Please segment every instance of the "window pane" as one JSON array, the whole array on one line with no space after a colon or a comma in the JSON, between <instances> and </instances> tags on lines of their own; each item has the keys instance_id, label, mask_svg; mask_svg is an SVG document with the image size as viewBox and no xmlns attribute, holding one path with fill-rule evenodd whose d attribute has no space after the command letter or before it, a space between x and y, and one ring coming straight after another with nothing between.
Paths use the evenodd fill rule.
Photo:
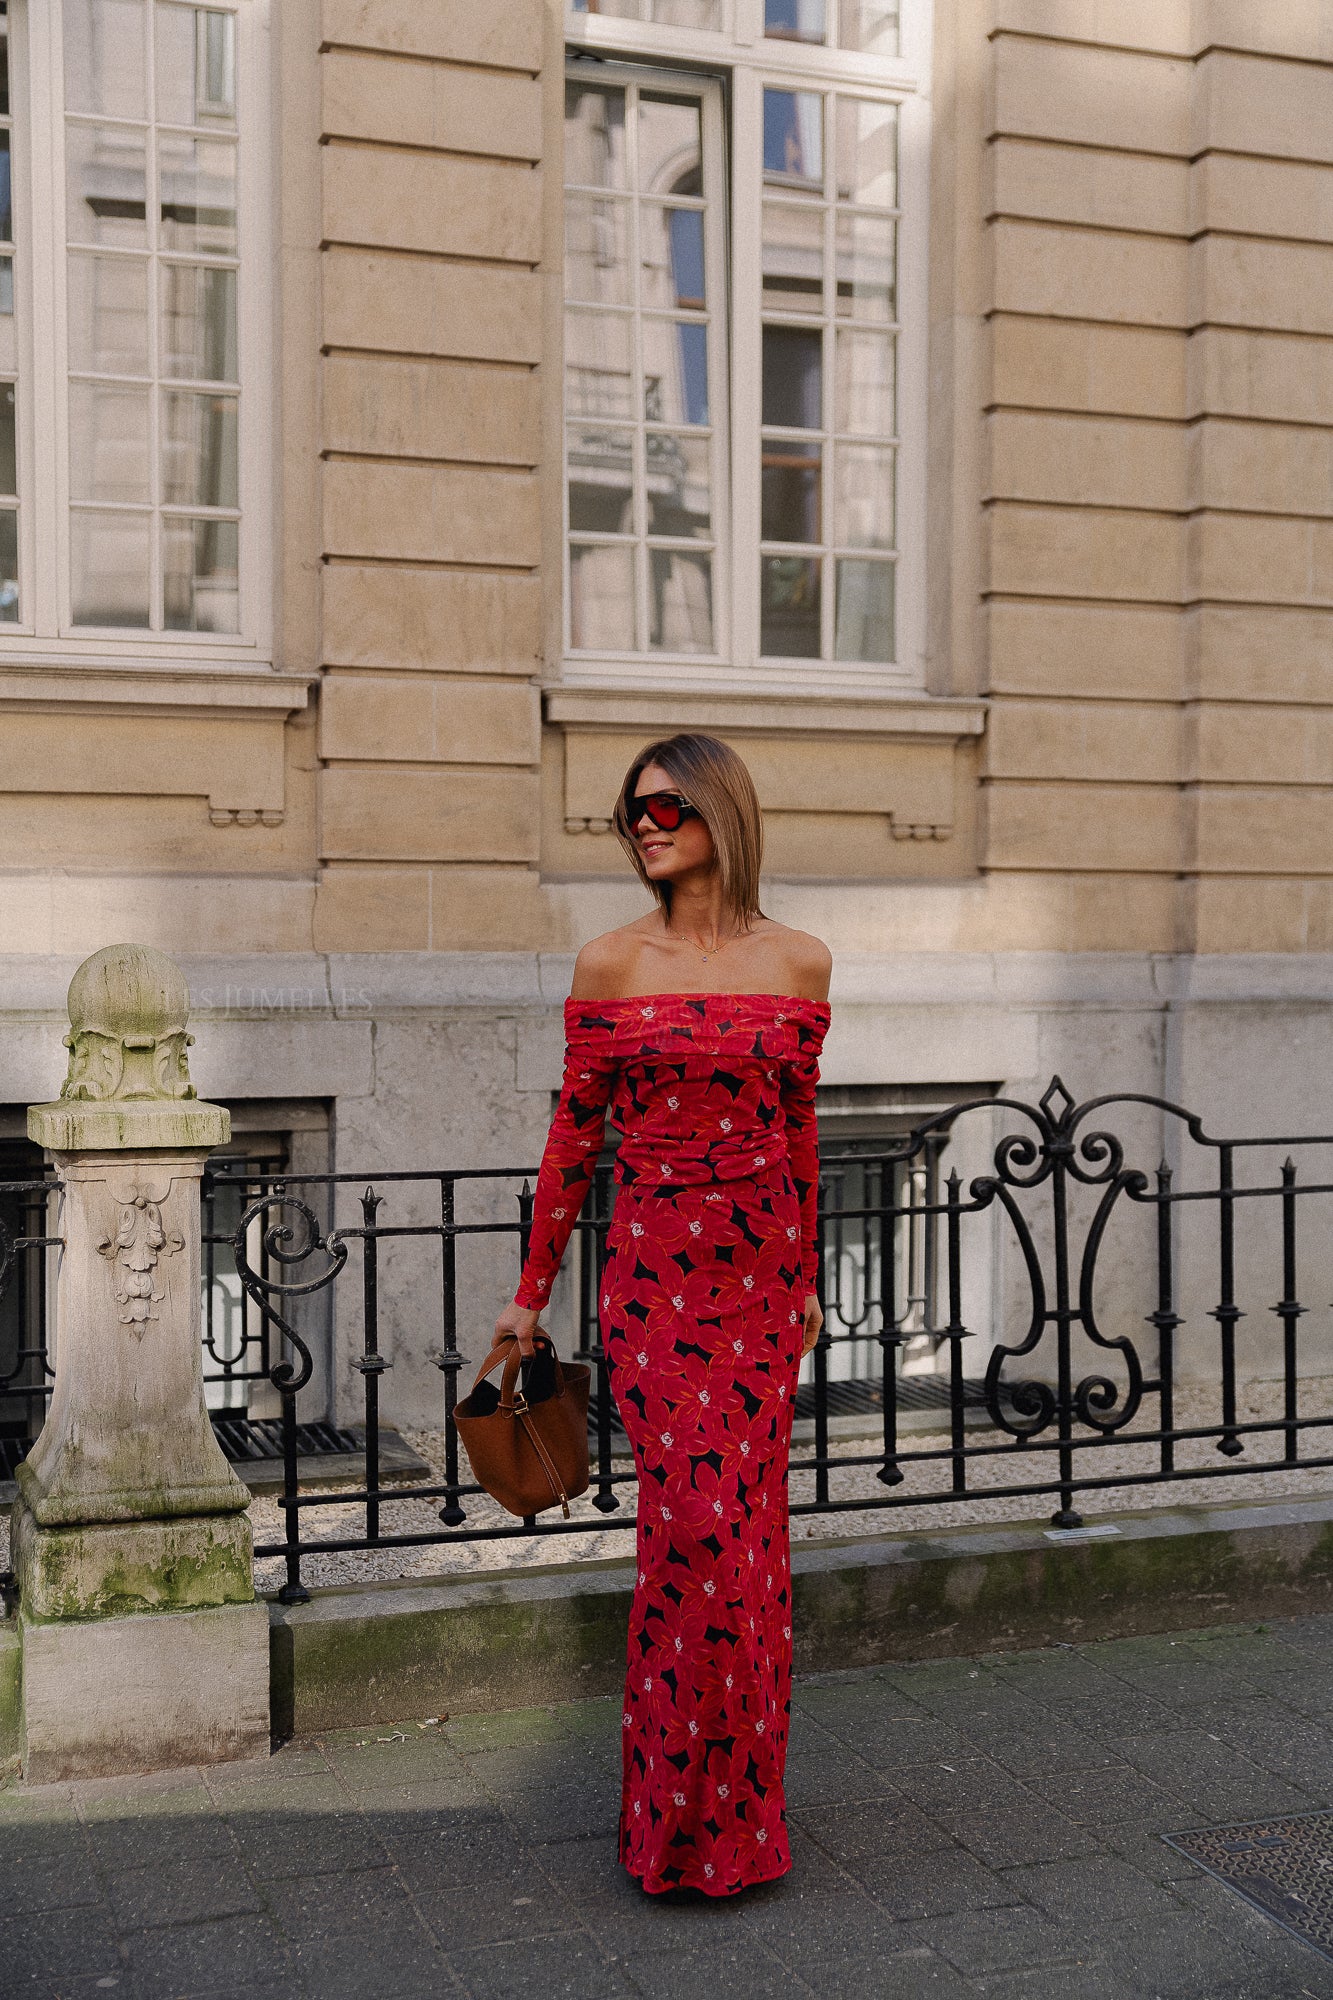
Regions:
<instances>
[{"instance_id":1,"label":"window pane","mask_svg":"<svg viewBox=\"0 0 1333 2000\"><path fill-rule=\"evenodd\" d=\"M652 649L680 653L710 653L714 650L712 607L712 565L710 556L655 548L649 551L650 619L649 644Z\"/></svg>"},{"instance_id":2,"label":"window pane","mask_svg":"<svg viewBox=\"0 0 1333 2000\"><path fill-rule=\"evenodd\" d=\"M817 328L765 326L763 334L762 420L766 425L819 430L822 423L822 332Z\"/></svg>"},{"instance_id":3,"label":"window pane","mask_svg":"<svg viewBox=\"0 0 1333 2000\"><path fill-rule=\"evenodd\" d=\"M146 376L149 372L148 312L148 260L136 257L105 257L74 253L69 258L68 307L70 368L77 372Z\"/></svg>"},{"instance_id":4,"label":"window pane","mask_svg":"<svg viewBox=\"0 0 1333 2000\"><path fill-rule=\"evenodd\" d=\"M147 244L145 139L142 130L71 123L67 128L67 203L69 239L73 242L143 248Z\"/></svg>"},{"instance_id":5,"label":"window pane","mask_svg":"<svg viewBox=\"0 0 1333 2000\"><path fill-rule=\"evenodd\" d=\"M866 206L895 208L897 193L897 106L846 97L839 99L837 113L837 197Z\"/></svg>"},{"instance_id":6,"label":"window pane","mask_svg":"<svg viewBox=\"0 0 1333 2000\"><path fill-rule=\"evenodd\" d=\"M10 132L5 130L0 133L0 241L12 242L14 237L12 205L11 152Z\"/></svg>"},{"instance_id":7,"label":"window pane","mask_svg":"<svg viewBox=\"0 0 1333 2000\"><path fill-rule=\"evenodd\" d=\"M671 195L699 195L701 188L701 108L698 100L661 96L644 90L639 103L638 156L638 187L641 194Z\"/></svg>"},{"instance_id":8,"label":"window pane","mask_svg":"<svg viewBox=\"0 0 1333 2000\"><path fill-rule=\"evenodd\" d=\"M0 6L0 115L8 115L10 108L7 6Z\"/></svg>"},{"instance_id":9,"label":"window pane","mask_svg":"<svg viewBox=\"0 0 1333 2000\"><path fill-rule=\"evenodd\" d=\"M167 124L187 125L231 123L235 115L235 17L228 11L167 4L159 0L156 9L155 75L158 120Z\"/></svg>"},{"instance_id":10,"label":"window pane","mask_svg":"<svg viewBox=\"0 0 1333 2000\"><path fill-rule=\"evenodd\" d=\"M834 540L844 546L877 549L892 548L894 537L894 454L891 449L860 445L839 445L835 452Z\"/></svg>"},{"instance_id":11,"label":"window pane","mask_svg":"<svg viewBox=\"0 0 1333 2000\"><path fill-rule=\"evenodd\" d=\"M13 257L0 257L0 317L12 317L14 310ZM0 356L4 356L2 364L7 367L14 365L13 328L0 327Z\"/></svg>"},{"instance_id":12,"label":"window pane","mask_svg":"<svg viewBox=\"0 0 1333 2000\"><path fill-rule=\"evenodd\" d=\"M836 227L837 306L838 314L873 321L892 321L895 317L895 224L859 215L838 215Z\"/></svg>"},{"instance_id":13,"label":"window pane","mask_svg":"<svg viewBox=\"0 0 1333 2000\"><path fill-rule=\"evenodd\" d=\"M166 504L232 508L238 506L238 403L236 397L172 391L163 396L163 499Z\"/></svg>"},{"instance_id":14,"label":"window pane","mask_svg":"<svg viewBox=\"0 0 1333 2000\"><path fill-rule=\"evenodd\" d=\"M145 86L147 70L143 0L64 0L63 29L66 109L71 112L90 112L128 118L146 117Z\"/></svg>"},{"instance_id":15,"label":"window pane","mask_svg":"<svg viewBox=\"0 0 1333 2000\"><path fill-rule=\"evenodd\" d=\"M0 495L17 496L16 447L16 399L15 384L0 382Z\"/></svg>"},{"instance_id":16,"label":"window pane","mask_svg":"<svg viewBox=\"0 0 1333 2000\"><path fill-rule=\"evenodd\" d=\"M840 0L838 31L839 46L848 50L854 50L883 57L896 56L899 52L899 24L897 0Z\"/></svg>"},{"instance_id":17,"label":"window pane","mask_svg":"<svg viewBox=\"0 0 1333 2000\"><path fill-rule=\"evenodd\" d=\"M237 341L237 278L234 269L162 263L158 278L162 302L161 371L167 376L224 382L236 382L239 372Z\"/></svg>"},{"instance_id":18,"label":"window pane","mask_svg":"<svg viewBox=\"0 0 1333 2000\"><path fill-rule=\"evenodd\" d=\"M161 215L160 248L229 256L236 252L236 145L224 140L194 139L176 134L159 138L158 150Z\"/></svg>"},{"instance_id":19,"label":"window pane","mask_svg":"<svg viewBox=\"0 0 1333 2000\"><path fill-rule=\"evenodd\" d=\"M165 629L231 633L239 630L238 553L238 526L231 521L168 518L163 523L164 619Z\"/></svg>"},{"instance_id":20,"label":"window pane","mask_svg":"<svg viewBox=\"0 0 1333 2000\"><path fill-rule=\"evenodd\" d=\"M704 220L701 210L664 209L654 204L645 204L641 210L641 305L658 310L674 308L702 310L706 303L705 289Z\"/></svg>"},{"instance_id":21,"label":"window pane","mask_svg":"<svg viewBox=\"0 0 1333 2000\"><path fill-rule=\"evenodd\" d=\"M565 230L565 283L567 299L600 304L630 305L629 211L627 202L601 196L574 194L566 197Z\"/></svg>"},{"instance_id":22,"label":"window pane","mask_svg":"<svg viewBox=\"0 0 1333 2000\"><path fill-rule=\"evenodd\" d=\"M710 30L722 27L721 0L649 0L648 18L658 24Z\"/></svg>"},{"instance_id":23,"label":"window pane","mask_svg":"<svg viewBox=\"0 0 1333 2000\"><path fill-rule=\"evenodd\" d=\"M20 622L20 605L18 575L18 517L16 509L0 511L0 622Z\"/></svg>"},{"instance_id":24,"label":"window pane","mask_svg":"<svg viewBox=\"0 0 1333 2000\"><path fill-rule=\"evenodd\" d=\"M632 533L633 433L572 424L568 429L567 460L570 528L587 532Z\"/></svg>"},{"instance_id":25,"label":"window pane","mask_svg":"<svg viewBox=\"0 0 1333 2000\"><path fill-rule=\"evenodd\" d=\"M566 414L573 418L627 419L636 415L632 376L631 320L627 314L568 311L565 316Z\"/></svg>"},{"instance_id":26,"label":"window pane","mask_svg":"<svg viewBox=\"0 0 1333 2000\"><path fill-rule=\"evenodd\" d=\"M570 552L570 589L571 643L575 649L599 651L633 650L635 646L634 591L634 554L632 545L573 545Z\"/></svg>"},{"instance_id":27,"label":"window pane","mask_svg":"<svg viewBox=\"0 0 1333 2000\"><path fill-rule=\"evenodd\" d=\"M822 100L819 94L766 88L764 92L764 177L809 192L823 192Z\"/></svg>"},{"instance_id":28,"label":"window pane","mask_svg":"<svg viewBox=\"0 0 1333 2000\"><path fill-rule=\"evenodd\" d=\"M825 39L826 19L825 0L765 0L765 37L807 43L822 44Z\"/></svg>"},{"instance_id":29,"label":"window pane","mask_svg":"<svg viewBox=\"0 0 1333 2000\"><path fill-rule=\"evenodd\" d=\"M822 311L824 209L787 203L763 203L762 256L764 305L784 310Z\"/></svg>"},{"instance_id":30,"label":"window pane","mask_svg":"<svg viewBox=\"0 0 1333 2000\"><path fill-rule=\"evenodd\" d=\"M810 544L821 540L821 489L822 455L820 447L768 440L764 444L762 454L761 497L761 533L763 540Z\"/></svg>"},{"instance_id":31,"label":"window pane","mask_svg":"<svg viewBox=\"0 0 1333 2000\"><path fill-rule=\"evenodd\" d=\"M864 435L893 436L895 426L895 343L892 335L840 328L836 336L835 397L835 427L840 431Z\"/></svg>"},{"instance_id":32,"label":"window pane","mask_svg":"<svg viewBox=\"0 0 1333 2000\"><path fill-rule=\"evenodd\" d=\"M890 664L895 659L895 573L893 564L841 558L837 562L835 657L842 660Z\"/></svg>"},{"instance_id":33,"label":"window pane","mask_svg":"<svg viewBox=\"0 0 1333 2000\"><path fill-rule=\"evenodd\" d=\"M567 185L622 189L627 186L625 138L625 91L579 82L566 83L565 170Z\"/></svg>"},{"instance_id":34,"label":"window pane","mask_svg":"<svg viewBox=\"0 0 1333 2000\"><path fill-rule=\"evenodd\" d=\"M147 504L151 498L149 435L149 392L144 389L74 381L70 386L70 471L72 499Z\"/></svg>"},{"instance_id":35,"label":"window pane","mask_svg":"<svg viewBox=\"0 0 1333 2000\"><path fill-rule=\"evenodd\" d=\"M705 438L650 432L646 435L647 528L649 534L677 538L709 536L711 529L709 443Z\"/></svg>"},{"instance_id":36,"label":"window pane","mask_svg":"<svg viewBox=\"0 0 1333 2000\"><path fill-rule=\"evenodd\" d=\"M637 19L641 18L640 0L572 0L572 11L576 14L592 13L616 18Z\"/></svg>"},{"instance_id":37,"label":"window pane","mask_svg":"<svg viewBox=\"0 0 1333 2000\"><path fill-rule=\"evenodd\" d=\"M768 657L819 658L821 650L821 591L820 564L817 559L767 556L761 559L761 652Z\"/></svg>"},{"instance_id":38,"label":"window pane","mask_svg":"<svg viewBox=\"0 0 1333 2000\"><path fill-rule=\"evenodd\" d=\"M644 383L644 417L651 422L702 425L709 423L709 393L707 359L707 331L704 325L685 321L645 320L643 324Z\"/></svg>"},{"instance_id":39,"label":"window pane","mask_svg":"<svg viewBox=\"0 0 1333 2000\"><path fill-rule=\"evenodd\" d=\"M145 627L149 624L150 566L150 517L145 514L89 513L77 510L71 514L71 589L73 622L78 625L129 627Z\"/></svg>"}]
</instances>

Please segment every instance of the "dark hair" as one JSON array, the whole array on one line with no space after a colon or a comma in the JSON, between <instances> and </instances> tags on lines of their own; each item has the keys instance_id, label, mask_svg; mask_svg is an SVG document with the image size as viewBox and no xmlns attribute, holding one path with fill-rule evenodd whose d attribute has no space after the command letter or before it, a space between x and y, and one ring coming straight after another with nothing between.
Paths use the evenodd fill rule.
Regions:
<instances>
[{"instance_id":1,"label":"dark hair","mask_svg":"<svg viewBox=\"0 0 1333 2000\"><path fill-rule=\"evenodd\" d=\"M630 821L629 802L637 793L641 772L654 763L664 770L705 821L712 836L727 908L743 925L763 914L758 901L763 847L762 814L750 771L736 752L720 739L707 733L685 732L646 745L631 763L615 806L611 824L640 878L669 916L671 884L654 881L646 872Z\"/></svg>"}]
</instances>

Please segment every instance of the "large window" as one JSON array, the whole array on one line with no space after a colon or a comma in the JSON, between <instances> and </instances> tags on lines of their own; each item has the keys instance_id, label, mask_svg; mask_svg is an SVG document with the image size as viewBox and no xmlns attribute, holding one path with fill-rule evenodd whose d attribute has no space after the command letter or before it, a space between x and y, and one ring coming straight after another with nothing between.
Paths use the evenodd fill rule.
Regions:
<instances>
[{"instance_id":1,"label":"large window","mask_svg":"<svg viewBox=\"0 0 1333 2000\"><path fill-rule=\"evenodd\" d=\"M93 653L140 652L147 640L200 656L234 654L261 638L264 384L256 363L254 282L260 262L262 135L252 49L261 0L9 0L7 70L16 146L14 250L0 242L0 374L11 400L0 409L0 615L11 628Z\"/></svg>"},{"instance_id":2,"label":"large window","mask_svg":"<svg viewBox=\"0 0 1333 2000\"><path fill-rule=\"evenodd\" d=\"M565 131L566 677L634 684L919 685L922 677L921 433L923 429L925 0L913 0L902 23L894 0L585 0L571 7Z\"/></svg>"}]
</instances>

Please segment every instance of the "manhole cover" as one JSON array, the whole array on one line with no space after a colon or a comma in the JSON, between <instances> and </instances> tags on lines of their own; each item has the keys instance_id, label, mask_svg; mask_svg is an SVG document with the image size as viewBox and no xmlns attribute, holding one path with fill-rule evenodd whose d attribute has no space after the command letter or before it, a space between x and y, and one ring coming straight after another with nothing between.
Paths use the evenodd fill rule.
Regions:
<instances>
[{"instance_id":1,"label":"manhole cover","mask_svg":"<svg viewBox=\"0 0 1333 2000\"><path fill-rule=\"evenodd\" d=\"M1333 1812L1324 1811L1301 1816L1205 1829L1164 1836L1166 1841L1326 1957L1333 1961Z\"/></svg>"}]
</instances>

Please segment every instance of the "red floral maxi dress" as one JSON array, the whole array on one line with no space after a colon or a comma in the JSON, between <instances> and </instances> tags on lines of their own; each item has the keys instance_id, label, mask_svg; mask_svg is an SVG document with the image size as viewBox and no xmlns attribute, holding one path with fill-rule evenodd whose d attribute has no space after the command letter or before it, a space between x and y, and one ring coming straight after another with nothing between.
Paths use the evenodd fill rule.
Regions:
<instances>
[{"instance_id":1,"label":"red floral maxi dress","mask_svg":"<svg viewBox=\"0 0 1333 2000\"><path fill-rule=\"evenodd\" d=\"M791 1865L783 1789L791 1682L790 1557L786 1476L806 1295L815 1289L818 1160L814 1094L829 1008L801 998L706 993L567 1003L565 1081L537 1180L530 1247L517 1297L522 1306L543 1307L592 1177L608 1111L622 1135L600 1302L602 1334L617 1403L638 1469L637 1582L631 1615L624 1713L620 1857L649 1892L689 1886L717 1896L786 1874Z\"/></svg>"}]
</instances>

